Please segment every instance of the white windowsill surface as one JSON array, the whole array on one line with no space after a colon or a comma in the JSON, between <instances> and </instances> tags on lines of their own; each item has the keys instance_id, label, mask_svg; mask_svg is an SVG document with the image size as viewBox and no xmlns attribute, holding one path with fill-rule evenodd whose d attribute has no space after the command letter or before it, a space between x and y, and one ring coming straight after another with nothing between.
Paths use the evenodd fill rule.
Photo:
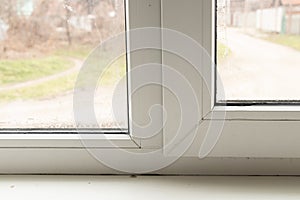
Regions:
<instances>
[{"instance_id":1,"label":"white windowsill surface","mask_svg":"<svg viewBox=\"0 0 300 200\"><path fill-rule=\"evenodd\" d=\"M121 148L138 148L138 144L133 141L129 134L81 134L83 135L75 134L0 134L0 149L3 148L57 148L90 148L88 147L96 148L100 148L111 147L112 145L116 148L120 147ZM85 142L89 140L93 141L93 146L87 146L92 144Z\"/></svg>"},{"instance_id":2,"label":"white windowsill surface","mask_svg":"<svg viewBox=\"0 0 300 200\"><path fill-rule=\"evenodd\" d=\"M149 176L132 178L128 176L0 176L0 189L1 199L12 200L19 199L42 200L82 200L86 199L91 200L101 199L112 200L118 199L122 200L149 199L165 200L170 199L175 200L190 199L188 200L197 199L229 199L233 200L238 199L267 199L271 200L276 199L300 199L300 193L299 189L300 183L300 177L195 177L191 177L180 176L176 177L156 176Z\"/></svg>"}]
</instances>

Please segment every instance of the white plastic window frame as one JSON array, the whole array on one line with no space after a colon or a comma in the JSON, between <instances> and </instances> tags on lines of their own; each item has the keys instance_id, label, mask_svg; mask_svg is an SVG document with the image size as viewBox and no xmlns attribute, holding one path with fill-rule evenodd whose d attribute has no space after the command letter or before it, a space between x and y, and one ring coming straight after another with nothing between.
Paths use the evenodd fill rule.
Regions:
<instances>
[{"instance_id":1,"label":"white plastic window frame","mask_svg":"<svg viewBox=\"0 0 300 200\"><path fill-rule=\"evenodd\" d=\"M84 149L90 147L82 144L81 138L76 131L68 130L50 130L5 130L0 133L0 148L8 150L12 148L25 149L38 149L45 148L56 149L60 148L65 149ZM145 27L160 27L161 23L160 14L160 9L161 5L159 0L124 0L126 7L126 29L128 30L129 34L127 34L127 48L129 48L134 39L130 37L130 30ZM131 74L128 78L128 101L129 123L133 122L140 124L148 124L148 113L141 112L141 110L147 110L146 105L161 104L161 88L151 87L146 88L143 92L133 95L131 89L134 77ZM130 123L128 132L120 131L104 131L104 135L102 130L90 132L86 129L85 134L91 134L87 137L96 141L97 145L90 148L102 148L111 147L109 144L107 147L107 140L112 141L117 148L134 148L139 149L142 145L142 140L133 138L134 127ZM136 53L132 52L128 49L128 69L129 71L142 64L150 62L161 63L161 51L148 51L146 52L142 50ZM147 143L151 146L161 146L161 138L160 136ZM156 76L161 76L161 74L156 74ZM155 38L156 40L160 40L160 38ZM150 76L146 74L145 76Z\"/></svg>"},{"instance_id":2,"label":"white plastic window frame","mask_svg":"<svg viewBox=\"0 0 300 200\"><path fill-rule=\"evenodd\" d=\"M240 164L234 168L239 170L246 160L253 164L252 159L278 159L282 167L292 159L300 158L300 146L298 145L300 125L300 108L295 106L275 106L227 107L214 105L214 98L209 95L202 80L191 77L190 81L200 100L201 115L199 122L198 132L192 145L178 161L179 164L163 170L163 173L179 174L183 172L194 173L200 172L213 173L215 169L220 168L219 172L231 171L230 162L235 161ZM0 173L23 173L28 174L32 173L71 174L105 174L120 173L106 167L90 155L82 145L79 138L75 135L45 135L33 136L22 135L16 136L2 135L0 139ZM215 39L214 20L215 4L214 0L128 0L128 29L147 27L162 27L179 31L191 37L200 44L214 57L214 46ZM168 108L168 121L161 133L154 138L142 140L131 137L134 135L110 135L106 137L98 134L99 145L95 148L105 148L105 142L108 137L118 147L130 149L135 152L141 152L162 147L174 136L173 126L180 117L173 104L173 100L163 88L150 86L142 92L129 97L129 110L131 119L140 124L149 124L148 110L150 105L160 104ZM144 63L163 63L180 70L184 69L186 75L190 76L193 72L188 70L187 63L179 62L165 52L147 50L129 54L129 67L133 68ZM222 114L226 110L225 124L218 141L206 159L202 160L198 157L199 149L208 126L213 121L223 120L216 115L212 116L212 111ZM214 89L214 68L208 68L203 73L208 81L208 86ZM135 133L134 127L130 126L130 134ZM163 72L155 75L163 77ZM129 80L129 92L132 86ZM222 164L228 167L223 170ZM263 170L268 165L262 165ZM269 165L274 170L277 168ZM247 168L252 171L252 166ZM135 39L129 37L129 41ZM129 77L130 81L135 77Z\"/></svg>"},{"instance_id":3,"label":"white plastic window frame","mask_svg":"<svg viewBox=\"0 0 300 200\"><path fill-rule=\"evenodd\" d=\"M205 67L202 71L208 83L194 79L191 75L189 79L193 87L199 91L200 98L203 97L200 103L202 120L200 119L198 132L194 141L189 150L185 153L184 157L193 157L195 163L199 154L199 149L203 141L208 128L211 123L224 120L224 126L216 144L207 157L221 160L226 158L247 159L279 159L283 158L292 159L296 159L300 157L300 148L299 143L300 135L298 130L300 130L300 107L296 106L216 106L214 100L214 92L210 95L205 84L209 87L211 91L215 91L215 67ZM179 0L163 0L163 10L162 15L163 27L173 29L181 32L191 37L206 49L213 61L215 56L215 0L190 0L185 3ZM177 61L163 52L163 63L176 68L179 70L185 69L185 74L192 74L189 64L185 63L178 65ZM168 143L174 134L166 128L164 132L164 144ZM164 92L164 105L172 104L172 99L168 94ZM180 116L168 112L168 116L175 122ZM185 21L187 23L180 23Z\"/></svg>"},{"instance_id":4,"label":"white plastic window frame","mask_svg":"<svg viewBox=\"0 0 300 200\"><path fill-rule=\"evenodd\" d=\"M46 135L43 131L35 130L34 135L29 132L18 131L6 132L6 134L0 134L0 174L116 174L120 173L106 166L91 155L89 149L113 150L127 149L131 151L143 151L146 149L161 148L163 141L162 134L162 130L154 137L150 139L139 139L132 136L137 132L132 123L133 122L142 126L149 124L149 106L156 105L162 105L162 88L155 86L149 86L142 89L137 92L131 91L135 83L134 78L141 78L128 73L128 94L129 130L129 134L92 134L87 137L93 140L93 146L87 146L87 143L83 144L81 137L77 134L73 134L67 131L54 131L49 130ZM127 30L131 30L146 27L161 27L161 0L126 0L126 8ZM130 71L141 65L149 63L162 63L162 55L160 50L152 50L148 49L131 52L131 43L141 39L132 37L127 33L128 69ZM161 38L159 36L148 39L158 44L161 44ZM162 76L161 71L157 71L156 74L152 74L156 79ZM149 77L149 74L139 75L141 76ZM159 118L162 118L163 112ZM113 148L110 143L113 143Z\"/></svg>"},{"instance_id":5,"label":"white plastic window frame","mask_svg":"<svg viewBox=\"0 0 300 200\"><path fill-rule=\"evenodd\" d=\"M300 138L299 132L300 124L300 107L291 105L290 106L280 105L252 106L217 106L214 101L215 97L209 98L204 88L203 91L204 100L203 105L203 121L218 120L223 120L217 116L224 116L223 113L226 112L225 123L220 139L216 147L210 155L212 157L266 158L299 158L300 154L300 149L298 141ZM216 40L215 35L215 30L216 26L215 21L216 12L215 5L215 0L210 1L204 0L203 4L204 8L204 19L212 19L210 20L205 20L204 26L204 30L208 30L203 39L205 48L209 51L214 59L215 55L215 44ZM210 87L214 88L215 72L216 68L211 68L211 70L207 73L211 75ZM214 117L212 116L212 112L216 113Z\"/></svg>"}]
</instances>

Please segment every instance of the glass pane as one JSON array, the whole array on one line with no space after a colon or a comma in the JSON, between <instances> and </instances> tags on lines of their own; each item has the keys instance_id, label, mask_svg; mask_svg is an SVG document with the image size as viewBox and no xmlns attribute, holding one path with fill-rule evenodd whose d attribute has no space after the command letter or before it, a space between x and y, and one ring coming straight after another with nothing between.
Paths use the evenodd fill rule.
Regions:
<instances>
[{"instance_id":1,"label":"glass pane","mask_svg":"<svg viewBox=\"0 0 300 200\"><path fill-rule=\"evenodd\" d=\"M58 129L75 128L73 112L73 92L77 76L88 55L102 42L120 33L125 31L125 6L123 0L1 0L0 9L0 128L43 128L47 129L52 128ZM96 113L99 127L113 129L118 128L127 129L127 91L126 80L121 87L122 92L118 100L123 107L120 111L123 117L121 125L115 122L112 109L112 101L114 90L120 79L126 75L126 55L115 61L103 77L104 81L101 86L101 92L97 92L95 97ZM96 124L85 124L81 128L95 128Z\"/></svg>"},{"instance_id":2,"label":"glass pane","mask_svg":"<svg viewBox=\"0 0 300 200\"><path fill-rule=\"evenodd\" d=\"M220 76L217 84L223 83L225 94L225 98L217 94L217 102L234 101L295 101L300 100L300 91L299 89L300 81L299 77L300 73L300 0L217 0L217 70Z\"/></svg>"}]
</instances>

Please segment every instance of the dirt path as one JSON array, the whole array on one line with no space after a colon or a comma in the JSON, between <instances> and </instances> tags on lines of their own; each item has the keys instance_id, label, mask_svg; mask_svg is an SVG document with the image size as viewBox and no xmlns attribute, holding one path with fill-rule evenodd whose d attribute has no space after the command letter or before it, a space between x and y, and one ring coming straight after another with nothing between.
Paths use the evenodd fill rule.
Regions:
<instances>
[{"instance_id":1,"label":"dirt path","mask_svg":"<svg viewBox=\"0 0 300 200\"><path fill-rule=\"evenodd\" d=\"M300 92L299 88L300 82L300 52L291 48L273 43L244 34L237 29L228 29L227 37L228 45L232 52L229 58L222 64L218 65L218 71L222 79L226 95L226 99L233 100L300 100Z\"/></svg>"},{"instance_id":2,"label":"dirt path","mask_svg":"<svg viewBox=\"0 0 300 200\"><path fill-rule=\"evenodd\" d=\"M71 128L76 128L76 124L74 120L73 103L73 92L71 91L62 95L56 96L50 99L37 100L15 101L0 106L0 128L54 128L58 129ZM95 114L97 117L98 125L104 128L116 128L116 124L113 115L112 102L114 87L111 86L102 87L95 95ZM121 128L126 128L127 117L126 96L125 86L120 96L124 98L116 99L121 108L117 111L119 115L123 115L124 121L121 123L123 127Z\"/></svg>"},{"instance_id":3,"label":"dirt path","mask_svg":"<svg viewBox=\"0 0 300 200\"><path fill-rule=\"evenodd\" d=\"M18 100L0 105L0 128L72 128L76 128L76 125L74 121L73 104L73 93L71 89L69 92L46 99ZM104 128L116 128L117 125L113 116L112 101L115 86L111 85L100 87L95 94L95 115L97 116L98 124L99 125ZM83 61L75 59L70 59L74 62L75 66L68 70L54 75L27 82L0 88L0 91L5 91L24 88L36 85L68 75L78 71L79 71ZM118 110L119 115L123 116L122 128L127 128L127 111L126 86L125 83L119 98L116 103L122 108ZM81 100L85 102L85 99Z\"/></svg>"},{"instance_id":4,"label":"dirt path","mask_svg":"<svg viewBox=\"0 0 300 200\"><path fill-rule=\"evenodd\" d=\"M83 61L78 59L71 58L67 58L74 63L74 66L71 68L65 71L52 75L48 76L33 80L28 81L21 83L14 84L1 87L0 88L0 92L3 92L11 90L24 88L34 86L42 83L60 78L71 74L78 71L82 65Z\"/></svg>"}]
</instances>

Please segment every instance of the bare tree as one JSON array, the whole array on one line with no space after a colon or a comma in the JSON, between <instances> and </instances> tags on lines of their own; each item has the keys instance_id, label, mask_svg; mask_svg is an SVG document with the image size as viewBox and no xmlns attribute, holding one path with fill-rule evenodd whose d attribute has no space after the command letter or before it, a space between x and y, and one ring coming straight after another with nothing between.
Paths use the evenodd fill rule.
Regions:
<instances>
[{"instance_id":1,"label":"bare tree","mask_svg":"<svg viewBox=\"0 0 300 200\"><path fill-rule=\"evenodd\" d=\"M123 31L125 26L124 11L122 4L124 0L65 0L61 1L55 0L33 0L34 4L32 12L26 15L19 11L18 0L2 0L3 4L0 4L0 19L4 21L9 27L5 41L0 41L1 45L12 51L24 52L28 52L30 49L39 51L45 49L45 51L50 48L54 49L66 44L72 47L72 44L81 45L93 45Z\"/></svg>"},{"instance_id":2,"label":"bare tree","mask_svg":"<svg viewBox=\"0 0 300 200\"><path fill-rule=\"evenodd\" d=\"M69 20L70 20L72 8L70 5L70 4L69 0L64 0L64 2L65 6L64 4L66 14L65 15L65 22L66 34L68 41L69 47L72 43L72 40L70 30Z\"/></svg>"}]
</instances>

